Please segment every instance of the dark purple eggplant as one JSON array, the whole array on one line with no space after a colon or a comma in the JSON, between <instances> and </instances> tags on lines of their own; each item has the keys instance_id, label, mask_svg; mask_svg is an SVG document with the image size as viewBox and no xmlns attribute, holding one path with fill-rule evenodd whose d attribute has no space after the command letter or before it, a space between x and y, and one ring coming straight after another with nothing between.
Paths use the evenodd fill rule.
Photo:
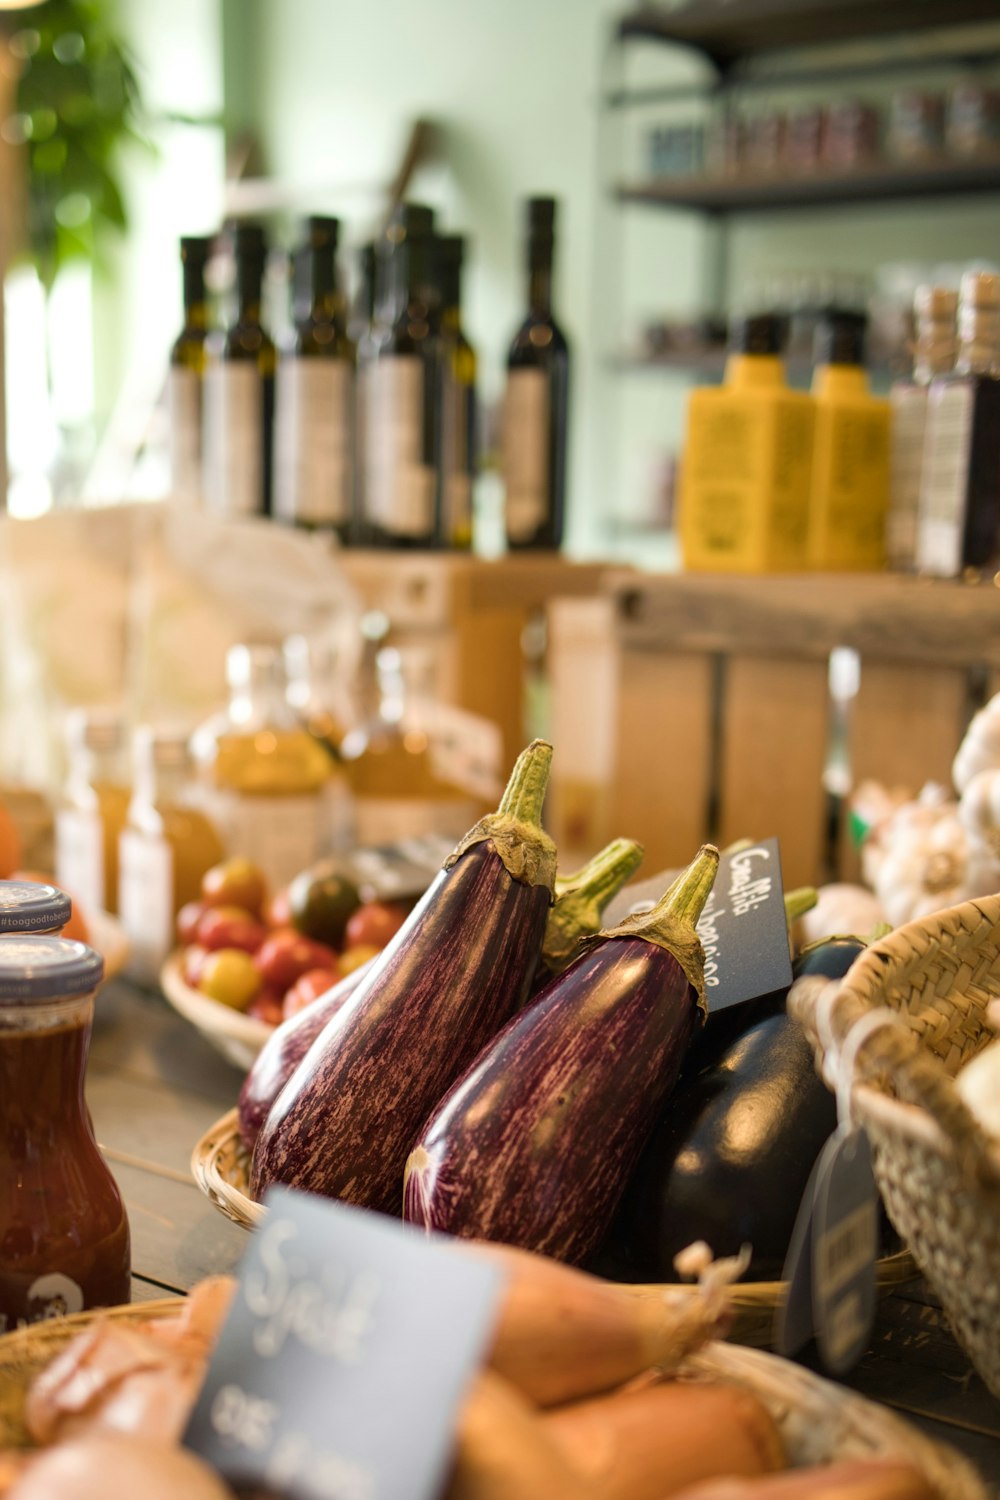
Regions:
<instances>
[{"instance_id":1,"label":"dark purple eggplant","mask_svg":"<svg viewBox=\"0 0 1000 1500\"><path fill-rule=\"evenodd\" d=\"M251 1189L258 1198L270 1184L280 1183L399 1215L406 1158L435 1104L524 1001L538 960L555 875L555 847L539 825L552 753L550 745L537 740L520 755L499 808L468 833L364 981L322 1031L275 1102L258 1135L252 1159Z\"/></svg>"},{"instance_id":2,"label":"dark purple eggplant","mask_svg":"<svg viewBox=\"0 0 1000 1500\"><path fill-rule=\"evenodd\" d=\"M238 1109L240 1135L247 1150L252 1150L263 1122L278 1095L325 1026L364 980L375 962L373 958L331 986L314 1001L280 1024L266 1042L249 1070L240 1091Z\"/></svg>"},{"instance_id":3,"label":"dark purple eggplant","mask_svg":"<svg viewBox=\"0 0 1000 1500\"><path fill-rule=\"evenodd\" d=\"M780 1277L798 1208L815 1160L837 1123L836 1103L815 1070L812 1050L800 1026L785 1011L787 991L782 990L713 1014L686 1058L680 1079L640 1159L593 1269L612 1278L650 1283L675 1280L674 1256L690 1242L703 1239L717 1256L736 1254L745 1243L753 1250L748 1280L768 1280ZM793 966L793 978L812 972L841 978L866 945L858 938L834 938L821 941L799 955Z\"/></svg>"},{"instance_id":4,"label":"dark purple eggplant","mask_svg":"<svg viewBox=\"0 0 1000 1500\"><path fill-rule=\"evenodd\" d=\"M707 845L652 910L603 933L492 1042L434 1112L407 1164L403 1217L416 1224L457 1235L496 1240L572 1262L581 1261L604 1234L631 1169L670 1092L703 1006L703 954L695 929L718 866L718 851Z\"/></svg>"},{"instance_id":5,"label":"dark purple eggplant","mask_svg":"<svg viewBox=\"0 0 1000 1500\"><path fill-rule=\"evenodd\" d=\"M630 839L619 838L608 844L580 869L569 875L555 878L554 903L548 914L540 959L535 979L535 987L538 991L556 974L561 972L578 956L583 942L599 932L604 908L630 878L641 863L644 851L641 845Z\"/></svg>"}]
</instances>

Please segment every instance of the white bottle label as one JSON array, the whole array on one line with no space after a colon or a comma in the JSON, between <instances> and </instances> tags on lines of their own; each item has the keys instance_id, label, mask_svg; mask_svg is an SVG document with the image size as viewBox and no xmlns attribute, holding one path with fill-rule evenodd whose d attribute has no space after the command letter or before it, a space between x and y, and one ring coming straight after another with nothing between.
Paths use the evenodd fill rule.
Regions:
<instances>
[{"instance_id":1,"label":"white bottle label","mask_svg":"<svg viewBox=\"0 0 1000 1500\"><path fill-rule=\"evenodd\" d=\"M345 523L349 519L352 487L352 459L351 446L353 371L347 360L288 357L279 363L275 394L275 513L288 521L306 521L316 525Z\"/></svg>"},{"instance_id":2,"label":"white bottle label","mask_svg":"<svg viewBox=\"0 0 1000 1500\"><path fill-rule=\"evenodd\" d=\"M911 569L916 565L918 524L928 390L926 386L900 385L890 391L892 429L890 496L886 538L887 554L891 566L898 569Z\"/></svg>"},{"instance_id":3,"label":"white bottle label","mask_svg":"<svg viewBox=\"0 0 1000 1500\"><path fill-rule=\"evenodd\" d=\"M169 430L169 454L172 495L188 500L199 500L201 492L202 468L202 439L201 382L195 370L172 365L169 370L167 387Z\"/></svg>"},{"instance_id":4,"label":"white bottle label","mask_svg":"<svg viewBox=\"0 0 1000 1500\"><path fill-rule=\"evenodd\" d=\"M508 373L503 410L502 461L506 493L506 533L514 540L527 540L543 524L548 506L550 402L548 377L544 371L533 369L514 370Z\"/></svg>"},{"instance_id":5,"label":"white bottle label","mask_svg":"<svg viewBox=\"0 0 1000 1500\"><path fill-rule=\"evenodd\" d=\"M204 384L204 499L209 508L223 515L252 515L261 513L263 506L263 394L261 377L254 364L248 361L230 361L212 365L206 372Z\"/></svg>"},{"instance_id":6,"label":"white bottle label","mask_svg":"<svg viewBox=\"0 0 1000 1500\"><path fill-rule=\"evenodd\" d=\"M154 977L174 945L174 874L172 849L166 841L131 829L124 829L119 839L119 913L130 947L129 970L142 977Z\"/></svg>"},{"instance_id":7,"label":"white bottle label","mask_svg":"<svg viewBox=\"0 0 1000 1500\"><path fill-rule=\"evenodd\" d=\"M929 392L921 484L918 544L918 564L921 569L938 576L953 577L961 573L974 406L974 391L970 385L954 382L931 387Z\"/></svg>"},{"instance_id":8,"label":"white bottle label","mask_svg":"<svg viewBox=\"0 0 1000 1500\"><path fill-rule=\"evenodd\" d=\"M86 908L101 911L105 909L105 874L103 825L97 812L63 809L58 812L56 819L56 881Z\"/></svg>"},{"instance_id":9,"label":"white bottle label","mask_svg":"<svg viewBox=\"0 0 1000 1500\"><path fill-rule=\"evenodd\" d=\"M430 535L434 521L435 470L424 461L424 370L420 358L410 355L392 355L374 360L366 371L364 408L365 430L365 511L367 519L391 535L417 538Z\"/></svg>"},{"instance_id":10,"label":"white bottle label","mask_svg":"<svg viewBox=\"0 0 1000 1500\"><path fill-rule=\"evenodd\" d=\"M211 799L213 819L223 832L229 852L245 857L261 867L272 885L282 886L324 853L329 822L327 800L322 793L298 796L245 796L222 793Z\"/></svg>"}]
</instances>

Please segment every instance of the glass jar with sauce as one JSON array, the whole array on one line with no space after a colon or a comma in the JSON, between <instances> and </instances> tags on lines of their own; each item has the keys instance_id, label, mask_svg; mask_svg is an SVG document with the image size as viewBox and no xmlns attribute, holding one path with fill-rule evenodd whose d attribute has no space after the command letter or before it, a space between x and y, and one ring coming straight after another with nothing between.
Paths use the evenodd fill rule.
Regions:
<instances>
[{"instance_id":1,"label":"glass jar with sauce","mask_svg":"<svg viewBox=\"0 0 1000 1500\"><path fill-rule=\"evenodd\" d=\"M84 1080L96 989L103 976L103 959L86 945L55 936L0 936L0 1332L60 1315L130 1301L130 1238L128 1221L117 1185L96 1144L84 1098Z\"/></svg>"},{"instance_id":2,"label":"glass jar with sauce","mask_svg":"<svg viewBox=\"0 0 1000 1500\"><path fill-rule=\"evenodd\" d=\"M26 934L56 935L67 925L73 912L70 896L51 884L21 880L0 880L0 936L19 933Z\"/></svg>"}]
</instances>

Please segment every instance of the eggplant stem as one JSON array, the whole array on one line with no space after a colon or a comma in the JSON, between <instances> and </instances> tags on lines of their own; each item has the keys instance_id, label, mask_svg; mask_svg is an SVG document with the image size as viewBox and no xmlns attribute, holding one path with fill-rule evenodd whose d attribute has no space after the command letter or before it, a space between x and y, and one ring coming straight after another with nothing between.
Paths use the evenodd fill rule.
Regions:
<instances>
[{"instance_id":1,"label":"eggplant stem","mask_svg":"<svg viewBox=\"0 0 1000 1500\"><path fill-rule=\"evenodd\" d=\"M606 901L634 871L641 862L644 851L641 844L627 838L617 838L605 846L582 867L571 874L557 878L555 888L556 902L565 902L585 890L593 900Z\"/></svg>"},{"instance_id":2,"label":"eggplant stem","mask_svg":"<svg viewBox=\"0 0 1000 1500\"><path fill-rule=\"evenodd\" d=\"M527 824L540 825L552 756L552 745L545 741L538 739L531 742L520 754L513 769L498 808L499 814Z\"/></svg>"},{"instance_id":3,"label":"eggplant stem","mask_svg":"<svg viewBox=\"0 0 1000 1500\"><path fill-rule=\"evenodd\" d=\"M818 893L814 887L800 887L787 892L783 897L786 916L786 921L789 926L815 907L818 901Z\"/></svg>"},{"instance_id":4,"label":"eggplant stem","mask_svg":"<svg viewBox=\"0 0 1000 1500\"><path fill-rule=\"evenodd\" d=\"M694 928L699 920L714 883L720 859L718 848L706 843L700 849L692 862L675 880L656 905L636 926L637 935L655 932L667 918L672 923L681 923Z\"/></svg>"},{"instance_id":5,"label":"eggplant stem","mask_svg":"<svg viewBox=\"0 0 1000 1500\"><path fill-rule=\"evenodd\" d=\"M618 838L609 844L575 874L557 882L555 903L549 912L542 947L542 960L551 971L558 972L575 957L584 938L599 931L603 909L640 864L644 853L642 846L631 839Z\"/></svg>"}]
</instances>

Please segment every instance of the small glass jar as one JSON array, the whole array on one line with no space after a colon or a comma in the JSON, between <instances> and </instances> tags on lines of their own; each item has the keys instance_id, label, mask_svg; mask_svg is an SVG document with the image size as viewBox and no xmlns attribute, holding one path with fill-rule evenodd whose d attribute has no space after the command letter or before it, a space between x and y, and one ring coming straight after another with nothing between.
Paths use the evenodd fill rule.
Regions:
<instances>
[{"instance_id":1,"label":"small glass jar","mask_svg":"<svg viewBox=\"0 0 1000 1500\"><path fill-rule=\"evenodd\" d=\"M66 730L69 755L69 770L55 821L56 849L55 878L88 910L117 911L118 879L118 840L126 819L130 793L127 785L125 725L120 714L110 710L76 710L68 717Z\"/></svg>"},{"instance_id":2,"label":"small glass jar","mask_svg":"<svg viewBox=\"0 0 1000 1500\"><path fill-rule=\"evenodd\" d=\"M69 923L72 912L70 896L53 885L39 882L7 880L0 882L0 936L16 934L56 935Z\"/></svg>"},{"instance_id":3,"label":"small glass jar","mask_svg":"<svg viewBox=\"0 0 1000 1500\"><path fill-rule=\"evenodd\" d=\"M128 1221L117 1185L96 1144L84 1098L84 1082L95 991L103 976L103 958L84 944L53 936L4 936L0 938L0 1332L57 1316L130 1301L130 1238Z\"/></svg>"}]
</instances>

